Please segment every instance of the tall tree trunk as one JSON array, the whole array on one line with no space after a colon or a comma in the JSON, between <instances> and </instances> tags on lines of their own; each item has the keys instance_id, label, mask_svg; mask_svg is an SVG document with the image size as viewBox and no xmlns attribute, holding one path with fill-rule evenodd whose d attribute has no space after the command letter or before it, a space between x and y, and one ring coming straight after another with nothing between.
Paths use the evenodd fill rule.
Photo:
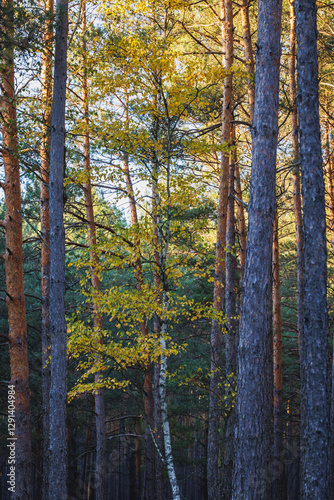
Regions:
<instances>
[{"instance_id":1,"label":"tall tree trunk","mask_svg":"<svg viewBox=\"0 0 334 500\"><path fill-rule=\"evenodd\" d=\"M6 303L8 311L9 333L9 347L11 378L10 392L13 392L15 410L13 414L9 413L8 419L14 416L16 441L12 435L8 436L8 445L15 446L15 491L10 498L21 500L31 500L32 496L31 451L31 423L29 388L29 372L26 318L23 273L22 225L21 206L20 172L18 142L14 68L14 13L12 1L6 0L3 5L3 30L7 39L6 45L3 49L0 62L0 79L2 90L2 94L0 98L0 106L2 117L2 137L3 147L1 151L3 158L5 173L5 183L1 185L4 190L6 211L5 220L0 223L5 229L6 252L3 256L6 272Z\"/></svg>"},{"instance_id":2,"label":"tall tree trunk","mask_svg":"<svg viewBox=\"0 0 334 500\"><path fill-rule=\"evenodd\" d=\"M329 212L330 226L330 231L332 252L332 256L334 259L334 197L333 174L333 151L332 147L330 134L329 129L329 122L328 117L325 122L325 146L326 168L325 167L327 184L328 200Z\"/></svg>"},{"instance_id":3,"label":"tall tree trunk","mask_svg":"<svg viewBox=\"0 0 334 500\"><path fill-rule=\"evenodd\" d=\"M298 306L298 331L299 345L300 361L301 379L304 379L303 371L304 367L304 363L302 358L304 351L303 345L304 333L304 267L303 228L302 207L300 177L300 156L298 134L298 118L296 98L296 73L295 69L296 53L296 41L295 22L294 1L290 2L290 45L289 68L290 96L292 109L291 116L292 136L293 158L293 195L296 237L297 253L297 284Z\"/></svg>"},{"instance_id":4,"label":"tall tree trunk","mask_svg":"<svg viewBox=\"0 0 334 500\"><path fill-rule=\"evenodd\" d=\"M47 500L48 492L49 464L49 441L50 403L49 399L51 370L50 357L49 301L50 259L49 202L49 184L51 124L52 110L52 48L53 26L52 19L54 4L53 0L47 0L44 7L46 17L44 29L43 40L42 66L41 73L43 113L42 126L42 138L40 148L41 169L40 196L40 205L41 235L42 239L41 246L41 276L42 308L42 379L43 419L43 469L42 496L43 500Z\"/></svg>"},{"instance_id":5,"label":"tall tree trunk","mask_svg":"<svg viewBox=\"0 0 334 500\"><path fill-rule=\"evenodd\" d=\"M158 158L153 158L152 178L153 218L153 233L155 253L154 256L155 263L154 280L156 291L161 296L160 303L164 312L161 319L157 317L155 319L155 328L156 332L160 327L160 344L162 352L160 359L160 366L158 382L158 387L160 408L164 447L164 458L172 493L173 500L180 500L180 493L174 465L174 459L172 451L172 447L167 404L167 390L166 386L167 378L167 357L164 352L166 348L167 320L166 315L168 308L166 265L166 261L168 248L170 225L170 206L168 206L167 213L167 219L164 224L165 228L165 234L163 234L161 215L160 199L158 189L158 179L159 171ZM170 164L168 159L167 172L167 194L170 198L169 175Z\"/></svg>"},{"instance_id":6,"label":"tall tree trunk","mask_svg":"<svg viewBox=\"0 0 334 500\"><path fill-rule=\"evenodd\" d=\"M237 203L238 225L239 232L240 252L240 283L242 284L244 273L245 265L246 245L247 237L246 232L245 215L244 211L243 198L241 186L240 172L237 160L235 163L235 189L236 197L238 198Z\"/></svg>"},{"instance_id":7,"label":"tall tree trunk","mask_svg":"<svg viewBox=\"0 0 334 500\"><path fill-rule=\"evenodd\" d=\"M225 438L224 474L223 489L223 499L230 499L232 495L233 461L234 453L234 436L236 415L233 400L233 394L236 388L235 380L237 360L236 341L237 324L236 299L236 268L235 245L234 187L234 178L236 158L235 150L230 155L229 184L226 241L226 295L225 302L226 306L227 328L225 344L226 361L225 370L226 378L225 405L228 415L226 427ZM235 130L233 126L232 135L232 144L235 145Z\"/></svg>"},{"instance_id":8,"label":"tall tree trunk","mask_svg":"<svg viewBox=\"0 0 334 500\"><path fill-rule=\"evenodd\" d=\"M166 391L167 373L167 357L164 353L166 346L166 342L165 337L167 333L167 320L165 314L162 316L160 343L162 352L159 379L159 390L161 410L162 424L164 439L165 456L166 466L172 493L173 500L180 500L180 493L174 466L174 460L172 450L171 436L167 408L167 395ZM168 308L168 300L166 291L162 290L162 304L163 310L167 312Z\"/></svg>"},{"instance_id":9,"label":"tall tree trunk","mask_svg":"<svg viewBox=\"0 0 334 500\"><path fill-rule=\"evenodd\" d=\"M165 456L161 413L161 408L159 390L160 368L160 364L155 362L154 367L154 436L157 449L155 451L155 480L156 498L163 500L165 499L164 476L164 465L162 457ZM155 325L154 329L155 333L160 333L161 329L160 326L160 322L157 316L155 318Z\"/></svg>"},{"instance_id":10,"label":"tall tree trunk","mask_svg":"<svg viewBox=\"0 0 334 500\"><path fill-rule=\"evenodd\" d=\"M100 292L100 281L98 273L99 260L96 247L97 242L91 183L90 145L89 122L89 104L87 74L87 47L86 38L87 34L86 17L86 2L84 0L82 6L82 47L83 67L82 94L84 110L84 117L85 129L83 141L84 153L84 164L85 174L84 193L87 223L90 261L90 270L91 282L94 292ZM96 500L106 500L105 484L106 478L106 438L104 392L104 388L99 388L94 395L96 439L95 472L95 492ZM102 332L103 328L103 319L96 302L93 297L93 323L94 329L98 332ZM95 382L100 382L101 372L95 373ZM101 345L103 342L102 333L98 341Z\"/></svg>"},{"instance_id":11,"label":"tall tree trunk","mask_svg":"<svg viewBox=\"0 0 334 500\"><path fill-rule=\"evenodd\" d=\"M249 8L250 0L242 0L241 5L242 28L243 32L243 38L244 50L246 62L246 69L249 75L247 84L248 92L249 109L250 117L250 123L252 124L254 116L255 90L254 84L255 68L253 52L251 36L251 32L249 16Z\"/></svg>"},{"instance_id":12,"label":"tall tree trunk","mask_svg":"<svg viewBox=\"0 0 334 500\"><path fill-rule=\"evenodd\" d=\"M327 119L326 122L326 169L327 185L329 208L331 241L332 253L334 259L334 197L333 174L333 134L332 137L332 142L329 132L329 124ZM331 442L330 461L331 465L330 478L330 492L333 497L334 491L334 351L333 349L332 371L331 394L331 407L330 411L331 433Z\"/></svg>"},{"instance_id":13,"label":"tall tree trunk","mask_svg":"<svg viewBox=\"0 0 334 500\"><path fill-rule=\"evenodd\" d=\"M222 328L219 320L215 317L212 322L211 337L211 365L210 388L208 434L207 467L208 500L213 500L218 497L220 487L218 461L219 461L220 445L219 433L220 413L219 404L221 397L222 338ZM219 195L217 219L217 236L215 262L214 295L214 309L217 314L222 314L224 306L224 281L225 259L226 222L227 208L229 159L229 151L223 151L222 154L219 187ZM222 24L222 36L225 55L224 67L228 74L224 77L222 123L222 143L226 148L230 142L230 137L233 106L232 99L232 74L230 70L233 62L233 9L231 0L220 0Z\"/></svg>"},{"instance_id":14,"label":"tall tree trunk","mask_svg":"<svg viewBox=\"0 0 334 500\"><path fill-rule=\"evenodd\" d=\"M274 422L273 445L273 471L272 500L285 500L287 495L285 481L285 467L283 453L283 379L282 356L282 332L281 309L280 278L279 253L278 224L278 215L276 210L274 222L273 239L273 361L274 365L273 378L273 408Z\"/></svg>"},{"instance_id":15,"label":"tall tree trunk","mask_svg":"<svg viewBox=\"0 0 334 500\"><path fill-rule=\"evenodd\" d=\"M304 300L304 338L300 347L303 351L301 357L302 368L301 377L301 491L303 500L318 498L325 499L329 498L329 438L328 349L327 345L328 327L327 305L326 228L325 202L320 133L319 114L318 81L316 0L295 0L298 62L297 63L298 87L297 101L299 121L303 202L305 267L304 272L305 293Z\"/></svg>"},{"instance_id":16,"label":"tall tree trunk","mask_svg":"<svg viewBox=\"0 0 334 500\"><path fill-rule=\"evenodd\" d=\"M271 480L270 461L272 426L272 377L273 373L272 352L272 239L276 200L275 195L276 156L278 129L278 108L281 22L282 3L276 0L259 0L259 4L254 117L252 132L253 146L250 201L249 206L249 227L247 241L245 273L243 287L239 345L238 352L237 415L238 420L236 432L234 472L233 483L233 500L244 498L271 498Z\"/></svg>"},{"instance_id":17,"label":"tall tree trunk","mask_svg":"<svg viewBox=\"0 0 334 500\"><path fill-rule=\"evenodd\" d=\"M50 248L51 252L50 265L50 309L49 315L51 338L51 375L50 398L50 459L49 500L65 500L67 496L66 411L67 383L66 373L67 355L66 351L67 343L65 312L65 235L63 219L63 184L65 165L65 112L67 65L68 4L68 0L57 0L56 9L55 60L51 132L49 196L50 218Z\"/></svg>"}]
</instances>

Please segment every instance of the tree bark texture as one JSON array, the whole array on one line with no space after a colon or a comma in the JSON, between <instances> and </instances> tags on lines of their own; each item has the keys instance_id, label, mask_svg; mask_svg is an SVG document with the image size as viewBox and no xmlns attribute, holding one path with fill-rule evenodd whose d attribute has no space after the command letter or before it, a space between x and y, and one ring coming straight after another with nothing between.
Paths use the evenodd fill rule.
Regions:
<instances>
[{"instance_id":1,"label":"tree bark texture","mask_svg":"<svg viewBox=\"0 0 334 500\"><path fill-rule=\"evenodd\" d=\"M220 484L218 463L220 451L220 441L219 436L221 388L222 348L222 326L218 319L214 318L212 322L211 337L211 366L208 435L207 468L208 500L215 500L219 495ZM229 155L229 151L225 150L222 154L219 187L219 195L217 219L217 236L215 262L214 295L214 309L217 314L223 313L224 303L224 282L225 260L226 225L228 189ZM233 61L233 9L231 0L220 0L222 23L222 37L225 54L224 67L227 72L224 79L222 121L222 144L227 148L230 143L230 136L233 106L232 99L232 77L231 68Z\"/></svg>"},{"instance_id":2,"label":"tree bark texture","mask_svg":"<svg viewBox=\"0 0 334 500\"><path fill-rule=\"evenodd\" d=\"M238 163L236 160L235 165L235 192L237 199L238 197L237 204L238 226L239 234L240 256L240 283L242 283L244 274L245 265L246 245L247 239L245 217L245 211L243 203L243 198L241 186L240 170L239 169Z\"/></svg>"},{"instance_id":3,"label":"tree bark texture","mask_svg":"<svg viewBox=\"0 0 334 500\"><path fill-rule=\"evenodd\" d=\"M160 342L162 351L159 379L159 388L161 412L163 433L164 435L165 461L169 480L172 491L172 496L173 500L180 500L181 498L178 484L175 471L172 449L171 436L168 416L167 405L166 379L167 375L167 357L164 353L166 346L166 342L165 337L167 333L167 322L165 317L162 317ZM168 304L167 294L163 289L162 296L162 304L164 309L167 310Z\"/></svg>"},{"instance_id":4,"label":"tree bark texture","mask_svg":"<svg viewBox=\"0 0 334 500\"><path fill-rule=\"evenodd\" d=\"M90 147L89 120L89 105L88 86L86 69L87 65L86 20L86 2L84 1L82 5L82 27L83 31L82 38L83 71L82 88L82 94L84 110L84 117L85 129L83 141L84 151L84 167L86 176L84 186L84 193L87 223L90 264L90 270L92 289L98 293L100 290L100 281L98 273L99 260L96 247L97 243L96 230L91 183ZM104 392L104 388L99 388L94 396L95 412L96 444L95 475L95 492L96 500L106 500L106 491L105 487L106 479L106 438ZM93 324L96 331L103 332L103 320L96 301L93 297ZM100 382L101 372L95 373L95 382ZM100 334L98 342L103 343L102 333Z\"/></svg>"},{"instance_id":5,"label":"tree bark texture","mask_svg":"<svg viewBox=\"0 0 334 500\"><path fill-rule=\"evenodd\" d=\"M6 249L3 258L5 262L6 276L6 303L8 311L9 335L9 346L11 382L15 392L15 452L16 456L15 473L15 491L11 498L18 500L32 500L31 449L31 422L29 387L29 372L26 318L23 273L22 224L19 153L17 131L17 120L14 71L14 45L13 2L6 0L3 6L3 30L7 38L7 42L1 55L0 64L0 78L2 89L0 100L0 106L2 118L2 138L3 146L1 150L3 158L5 173L5 180L4 187L6 212L5 219L1 224L5 230L5 239Z\"/></svg>"},{"instance_id":6,"label":"tree bark texture","mask_svg":"<svg viewBox=\"0 0 334 500\"><path fill-rule=\"evenodd\" d=\"M51 364L50 353L49 302L50 260L50 239L49 216L49 184L51 124L52 110L52 47L53 27L52 18L54 6L53 0L47 0L44 6L46 18L44 27L43 40L42 66L41 73L43 117L42 118L42 138L40 148L40 159L41 163L40 182L40 197L41 243L41 287L42 309L42 379L43 419L43 471L42 494L43 500L47 500L48 490L49 466L49 447L50 403L49 399L50 391Z\"/></svg>"},{"instance_id":7,"label":"tree bark texture","mask_svg":"<svg viewBox=\"0 0 334 500\"><path fill-rule=\"evenodd\" d=\"M331 244L332 254L334 259L334 197L333 174L333 151L332 147L330 134L329 129L329 122L328 117L325 122L325 143L326 173L328 200L330 227Z\"/></svg>"},{"instance_id":8,"label":"tree bark texture","mask_svg":"<svg viewBox=\"0 0 334 500\"><path fill-rule=\"evenodd\" d=\"M274 421L273 444L273 454L272 473L273 477L272 490L272 500L286 500L287 496L285 478L284 448L283 445L283 377L282 354L282 331L281 308L280 279L279 250L278 225L278 215L276 210L274 222L273 239L273 361L274 365L273 376L273 409Z\"/></svg>"},{"instance_id":9,"label":"tree bark texture","mask_svg":"<svg viewBox=\"0 0 334 500\"><path fill-rule=\"evenodd\" d=\"M250 200L249 207L249 227L247 239L245 274L243 283L239 346L238 351L237 406L236 450L235 455L233 486L233 500L248 499L271 498L271 470L270 465L272 426L272 378L273 374L272 351L272 239L276 200L275 195L276 156L278 129L278 106L281 22L282 4L276 0L259 0L259 6L255 92L255 106L252 132L253 146Z\"/></svg>"},{"instance_id":10,"label":"tree bark texture","mask_svg":"<svg viewBox=\"0 0 334 500\"><path fill-rule=\"evenodd\" d=\"M250 122L252 125L254 116L255 90L254 84L255 68L252 43L251 36L251 32L249 16L249 0L242 0L241 5L242 28L243 34L243 39L244 51L246 62L246 69L248 73L248 82L247 82L249 106Z\"/></svg>"},{"instance_id":11,"label":"tree bark texture","mask_svg":"<svg viewBox=\"0 0 334 500\"><path fill-rule=\"evenodd\" d=\"M50 271L50 305L51 361L50 416L50 461L49 500L65 500L67 496L67 470L66 463L67 459L66 444L66 401L67 393L66 372L67 352L66 354L67 339L65 313L65 235L63 219L63 184L65 164L65 116L67 61L68 7L68 0L57 0L56 7L56 23L55 46L54 80L51 131L50 168L49 193L50 199L50 248L51 252Z\"/></svg>"},{"instance_id":12,"label":"tree bark texture","mask_svg":"<svg viewBox=\"0 0 334 500\"><path fill-rule=\"evenodd\" d=\"M301 492L303 500L318 498L325 499L329 498L329 433L328 354L327 348L328 323L326 289L327 284L326 251L326 226L324 185L322 161L319 116L316 4L315 0L295 0L297 44L297 63L298 87L297 102L299 121L304 225L304 256L305 260L304 277L305 290L304 303L304 338L300 347L303 351L301 357L302 368L301 377Z\"/></svg>"},{"instance_id":13,"label":"tree bark texture","mask_svg":"<svg viewBox=\"0 0 334 500\"><path fill-rule=\"evenodd\" d=\"M304 262L303 231L302 204L301 196L300 175L300 157L298 131L298 118L296 98L296 70L295 66L296 56L296 42L295 23L294 2L290 2L290 45L289 68L289 74L290 96L292 109L291 114L292 137L293 157L293 196L297 252L297 283L298 305L298 329L299 345L301 346L304 337L303 332L304 304ZM303 347L300 350L300 356L303 356ZM301 370L305 364L301 362Z\"/></svg>"},{"instance_id":14,"label":"tree bark texture","mask_svg":"<svg viewBox=\"0 0 334 500\"><path fill-rule=\"evenodd\" d=\"M227 416L225 439L224 474L223 481L223 499L230 499L232 495L233 463L234 451L234 436L236 415L233 398L233 394L236 389L236 375L237 355L236 344L237 332L236 289L236 268L235 245L234 186L234 178L236 158L235 149L230 156L229 182L228 203L227 220L226 243L226 288L225 305L227 322L226 326L225 347L225 355L226 359L225 368L225 374L226 378L225 387L225 405ZM232 145L235 146L235 130L233 126L232 134Z\"/></svg>"},{"instance_id":15,"label":"tree bark texture","mask_svg":"<svg viewBox=\"0 0 334 500\"><path fill-rule=\"evenodd\" d=\"M329 131L329 123L327 118L325 126L326 140L326 169L327 185L328 199L330 223L331 244L332 250L332 256L334 259L334 197L333 174L333 138L332 141ZM330 452L330 461L331 465L330 476L330 490L332 497L334 493L334 349L332 355L332 371L331 392L330 423L331 427L330 432L331 437Z\"/></svg>"}]
</instances>

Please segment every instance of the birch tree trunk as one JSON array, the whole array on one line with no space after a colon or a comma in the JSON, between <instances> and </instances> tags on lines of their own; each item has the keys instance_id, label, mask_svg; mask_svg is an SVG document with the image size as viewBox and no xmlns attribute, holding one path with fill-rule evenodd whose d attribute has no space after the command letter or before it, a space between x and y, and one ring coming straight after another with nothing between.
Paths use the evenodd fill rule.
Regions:
<instances>
[{"instance_id":1,"label":"birch tree trunk","mask_svg":"<svg viewBox=\"0 0 334 500\"><path fill-rule=\"evenodd\" d=\"M66 351L67 341L65 311L65 235L63 219L63 184L65 165L65 114L67 62L68 6L67 0L57 0L56 7L56 23L55 46L54 80L51 131L50 170L49 190L50 224L50 248L51 252L50 265L50 305L51 361L50 412L50 459L49 500L67 500L67 490L66 413L67 382L66 373L67 355Z\"/></svg>"},{"instance_id":2,"label":"birch tree trunk","mask_svg":"<svg viewBox=\"0 0 334 500\"><path fill-rule=\"evenodd\" d=\"M84 186L84 193L87 223L90 261L90 267L91 283L94 291L100 292L100 281L98 273L99 260L96 248L97 241L96 236L96 230L91 183L90 145L89 122L89 103L87 73L87 47L86 38L87 34L86 17L86 2L84 0L82 6L82 45L83 67L82 92L84 111L84 117L85 129L83 141L84 151L84 167L86 176ZM104 393L104 388L99 388L94 395L95 415L96 441L95 472L95 492L96 500L106 500L105 482L106 478L106 435ZM103 319L96 302L93 297L93 323L95 331L102 332L103 328ZM101 372L95 373L95 382L99 383ZM103 338L101 334L98 341L101 345L103 342Z\"/></svg>"},{"instance_id":3,"label":"birch tree trunk","mask_svg":"<svg viewBox=\"0 0 334 500\"><path fill-rule=\"evenodd\" d=\"M165 456L166 466L171 487L173 500L180 500L181 498L178 484L175 472L173 455L172 451L171 436L168 416L167 405L166 383L167 371L167 357L164 353L166 346L165 336L167 333L167 321L164 315L162 319L160 341L162 352L159 379L159 388L161 411L164 440ZM168 311L168 303L167 294L165 290L162 291L162 305L164 310Z\"/></svg>"},{"instance_id":4,"label":"birch tree trunk","mask_svg":"<svg viewBox=\"0 0 334 500\"><path fill-rule=\"evenodd\" d=\"M329 435L328 352L327 340L328 332L327 298L326 227L325 202L319 118L316 5L315 0L295 0L298 62L297 63L298 87L297 101L299 120L301 164L304 225L304 256L305 260L304 277L304 338L300 347L302 351L301 390L301 492L303 500L318 498L329 499Z\"/></svg>"},{"instance_id":5,"label":"birch tree trunk","mask_svg":"<svg viewBox=\"0 0 334 500\"><path fill-rule=\"evenodd\" d=\"M272 351L272 239L276 200L275 196L276 156L278 129L278 107L281 23L282 3L276 0L259 0L259 7L256 69L254 118L252 131L253 145L250 201L249 206L249 227L247 239L245 274L243 284L242 302L238 356L237 401L237 421L232 500L244 498L271 498L271 473L270 466L272 423L272 378L273 374Z\"/></svg>"},{"instance_id":6,"label":"birch tree trunk","mask_svg":"<svg viewBox=\"0 0 334 500\"><path fill-rule=\"evenodd\" d=\"M43 469L42 496L43 500L47 500L48 490L49 466L50 400L49 402L50 390L51 364L50 353L49 302L50 260L50 239L49 216L49 185L51 124L52 110L52 47L53 27L52 18L54 6L53 0L47 0L44 7L46 18L44 27L43 40L42 66L41 73L43 117L42 122L42 138L40 148L41 171L40 175L41 179L40 186L40 197L41 243L41 276L42 310L42 379L43 419Z\"/></svg>"},{"instance_id":7,"label":"birch tree trunk","mask_svg":"<svg viewBox=\"0 0 334 500\"><path fill-rule=\"evenodd\" d=\"M11 391L15 392L13 401L15 408L14 415L8 415L8 423L12 423L9 418L14 416L15 428L15 441L7 441L8 445L15 443L15 490L10 498L20 500L32 500L31 439L31 421L29 387L29 372L26 317L23 274L22 228L19 153L18 145L14 66L14 16L13 3L9 0L5 0L3 6L3 24L2 28L6 37L6 43L0 56L0 75L1 89L0 104L2 123L2 152L5 174L5 183L0 185L4 189L6 213L4 221L0 221L1 226L5 229L6 252L3 256L6 272L6 303L8 311L10 368L11 374Z\"/></svg>"},{"instance_id":8,"label":"birch tree trunk","mask_svg":"<svg viewBox=\"0 0 334 500\"><path fill-rule=\"evenodd\" d=\"M212 320L211 339L211 365L208 434L207 467L208 500L214 500L218 498L220 485L218 464L220 451L219 426L220 420L220 410L219 405L222 393L220 388L222 360L222 329L220 321L216 318ZM214 308L217 314L222 313L224 306L224 281L225 259L226 223L228 191L229 150L222 153L219 187L219 195L217 219L217 236L215 262L214 293ZM230 142L230 138L232 114L232 74L230 70L233 62L233 10L231 0L220 0L222 24L222 33L223 47L225 46L225 56L224 67L227 73L224 79L222 121L222 144L228 147Z\"/></svg>"}]
</instances>

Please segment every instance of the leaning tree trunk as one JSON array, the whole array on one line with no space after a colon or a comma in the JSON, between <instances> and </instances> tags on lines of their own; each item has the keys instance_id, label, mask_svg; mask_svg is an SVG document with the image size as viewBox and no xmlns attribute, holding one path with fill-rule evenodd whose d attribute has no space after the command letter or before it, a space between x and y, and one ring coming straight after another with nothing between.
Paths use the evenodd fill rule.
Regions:
<instances>
[{"instance_id":1,"label":"leaning tree trunk","mask_svg":"<svg viewBox=\"0 0 334 500\"><path fill-rule=\"evenodd\" d=\"M236 432L233 486L233 500L239 500L243 498L271 498L271 474L270 465L272 422L272 375L273 371L272 354L272 239L276 200L275 195L276 157L278 130L278 109L281 23L282 3L278 0L260 0L257 46L254 119L252 132L253 148L250 201L249 206L249 228L247 238L246 263L243 287L238 361L237 396L237 427Z\"/></svg>"},{"instance_id":2,"label":"leaning tree trunk","mask_svg":"<svg viewBox=\"0 0 334 500\"><path fill-rule=\"evenodd\" d=\"M45 7L45 12L46 18L44 27L43 42L42 65L41 73L43 113L42 122L42 138L40 148L40 159L41 163L40 202L41 236L42 240L41 245L41 269L42 315L42 389L43 411L43 469L42 496L43 500L47 500L48 490L49 466L49 443L50 401L49 402L51 369L50 360L50 341L49 318L49 289L50 267L50 242L49 219L49 179L50 157L50 141L52 98L52 48L53 26L52 19L54 3L53 0L47 0Z\"/></svg>"},{"instance_id":3,"label":"leaning tree trunk","mask_svg":"<svg viewBox=\"0 0 334 500\"><path fill-rule=\"evenodd\" d=\"M209 412L208 429L207 468L208 500L215 500L219 495L220 484L219 477L219 467L220 441L219 436L220 410L219 405L222 394L221 387L222 345L222 328L219 318L214 318L212 322L211 337L211 366ZM217 236L215 262L214 295L214 309L216 315L222 314L224 306L224 281L225 259L226 223L228 190L229 151L224 150L222 154L219 187L219 195L217 219ZM224 79L222 121L222 144L227 148L230 142L230 138L232 115L232 74L230 70L233 62L233 10L231 0L221 0L222 33L223 47L225 44L225 57L224 66L227 73Z\"/></svg>"},{"instance_id":4,"label":"leaning tree trunk","mask_svg":"<svg viewBox=\"0 0 334 500\"><path fill-rule=\"evenodd\" d=\"M31 451L31 422L29 388L29 372L26 318L23 273L22 224L19 156L17 130L17 120L15 90L14 63L14 42L13 3L8 0L3 3L3 30L7 38L7 44L3 49L0 62L0 79L2 93L0 99L0 105L2 121L2 138L3 146L1 150L3 158L5 173L5 183L0 185L4 188L6 212L5 220L0 222L5 231L6 252L3 256L6 272L6 302L8 311L10 368L11 372L10 392L15 408L14 413L9 411L8 422L12 427L13 423L9 418L14 417L15 427L15 436L9 433L7 445L15 448L15 468L14 491L11 498L19 500L31 500L32 496ZM14 486L6 483L8 488Z\"/></svg>"},{"instance_id":5,"label":"leaning tree trunk","mask_svg":"<svg viewBox=\"0 0 334 500\"><path fill-rule=\"evenodd\" d=\"M273 378L273 411L274 421L273 444L273 455L272 472L273 476L272 493L272 500L286 500L285 470L283 440L283 377L282 354L282 331L281 308L280 277L279 254L278 223L278 215L276 210L274 222L273 241L273 361L274 365Z\"/></svg>"},{"instance_id":6,"label":"leaning tree trunk","mask_svg":"<svg viewBox=\"0 0 334 500\"><path fill-rule=\"evenodd\" d=\"M301 492L303 500L320 499L329 499L329 438L328 349L327 341L328 331L327 299L326 228L325 201L319 117L316 4L316 0L295 0L296 13L298 94L297 99L299 122L304 225L304 256L305 260L304 277L304 338L300 347L303 351L301 357L302 368L301 375Z\"/></svg>"},{"instance_id":7,"label":"leaning tree trunk","mask_svg":"<svg viewBox=\"0 0 334 500\"><path fill-rule=\"evenodd\" d=\"M65 312L65 235L63 219L63 184L65 165L65 110L67 66L68 0L57 0L55 47L54 83L53 96L51 132L50 169L49 191L50 223L50 249L51 253L50 266L50 306L51 360L50 415L50 459L49 500L65 500L67 496L66 437L66 402L67 390L66 367L67 355L66 350L67 342Z\"/></svg>"}]
</instances>

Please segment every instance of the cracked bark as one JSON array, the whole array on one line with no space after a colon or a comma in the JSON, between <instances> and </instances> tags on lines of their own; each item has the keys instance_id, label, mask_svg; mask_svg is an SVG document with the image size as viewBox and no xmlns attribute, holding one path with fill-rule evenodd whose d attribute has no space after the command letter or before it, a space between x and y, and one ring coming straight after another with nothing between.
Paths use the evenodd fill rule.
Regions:
<instances>
[{"instance_id":1,"label":"cracked bark","mask_svg":"<svg viewBox=\"0 0 334 500\"><path fill-rule=\"evenodd\" d=\"M247 238L245 273L243 283L238 355L237 400L237 420L232 500L267 498L271 498L271 470L270 466L272 425L272 378L273 374L272 351L272 237L276 201L275 196L276 157L278 130L278 109L281 23L282 3L276 0L259 0L259 7L255 91L255 106L252 132L253 146L250 201L249 206L249 226Z\"/></svg>"},{"instance_id":2,"label":"cracked bark","mask_svg":"<svg viewBox=\"0 0 334 500\"><path fill-rule=\"evenodd\" d=\"M51 345L51 373L50 396L50 465L49 488L49 500L66 500L67 494L67 464L66 435L67 359L67 338L65 314L65 235L63 219L63 211L64 195L63 184L65 165L65 114L67 62L68 6L67 0L57 0L56 7L56 18L54 77L51 130L49 193L50 223L50 305L49 314Z\"/></svg>"},{"instance_id":3,"label":"cracked bark","mask_svg":"<svg viewBox=\"0 0 334 500\"><path fill-rule=\"evenodd\" d=\"M329 496L329 405L328 382L329 377L327 344L328 328L327 299L327 268L325 198L322 161L319 116L316 3L315 0L295 0L297 47L297 92L297 102L299 121L300 147L304 226L304 317L303 321L304 337L301 346L301 438L301 495L304 500L319 498L326 500Z\"/></svg>"},{"instance_id":4,"label":"cracked bark","mask_svg":"<svg viewBox=\"0 0 334 500\"><path fill-rule=\"evenodd\" d=\"M8 311L9 335L9 348L11 379L11 384L15 391L15 412L16 462L15 466L16 478L15 491L10 498L17 500L32 500L31 439L31 421L29 387L29 372L26 317L23 274L22 226L21 205L20 169L18 149L16 102L15 89L14 62L14 49L13 40L14 36L13 3L9 0L5 0L3 7L3 30L7 38L7 42L1 55L0 66L0 78L2 89L0 104L2 115L2 137L3 145L2 152L5 174L5 181L4 188L6 212L4 225L6 249L4 257L6 274L6 303Z\"/></svg>"}]
</instances>

